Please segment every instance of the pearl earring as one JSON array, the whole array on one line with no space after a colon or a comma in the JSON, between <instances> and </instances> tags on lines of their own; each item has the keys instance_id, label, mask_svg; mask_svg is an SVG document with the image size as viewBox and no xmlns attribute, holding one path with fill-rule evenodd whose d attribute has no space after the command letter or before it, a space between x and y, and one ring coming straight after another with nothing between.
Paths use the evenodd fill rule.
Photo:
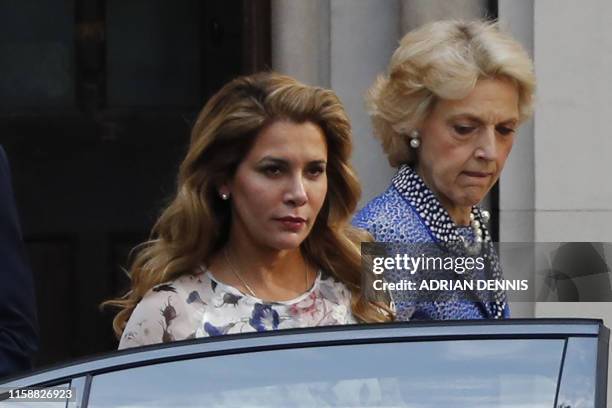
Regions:
<instances>
[{"instance_id":1,"label":"pearl earring","mask_svg":"<svg viewBox=\"0 0 612 408\"><path fill-rule=\"evenodd\" d=\"M225 201L229 199L229 197L230 197L228 193L221 193L220 195L221 199Z\"/></svg>"},{"instance_id":2,"label":"pearl earring","mask_svg":"<svg viewBox=\"0 0 612 408\"><path fill-rule=\"evenodd\" d=\"M409 136L410 140L409 144L413 149L417 149L420 145L420 137L419 139L420 134L418 130L414 129L410 131Z\"/></svg>"}]
</instances>

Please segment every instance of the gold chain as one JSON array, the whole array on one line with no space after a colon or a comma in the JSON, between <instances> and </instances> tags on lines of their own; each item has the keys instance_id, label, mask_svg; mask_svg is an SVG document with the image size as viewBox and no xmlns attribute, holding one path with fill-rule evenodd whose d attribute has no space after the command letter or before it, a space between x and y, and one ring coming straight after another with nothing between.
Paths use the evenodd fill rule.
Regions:
<instances>
[{"instance_id":1,"label":"gold chain","mask_svg":"<svg viewBox=\"0 0 612 408\"><path fill-rule=\"evenodd\" d=\"M260 298L256 294L254 290L250 287L242 276L238 271L238 270L230 260L228 253L227 247L223 250L225 260L231 271L238 279L245 288L246 288L250 295L256 298ZM308 279L308 269L305 264L305 292L309 290Z\"/></svg>"}]
</instances>

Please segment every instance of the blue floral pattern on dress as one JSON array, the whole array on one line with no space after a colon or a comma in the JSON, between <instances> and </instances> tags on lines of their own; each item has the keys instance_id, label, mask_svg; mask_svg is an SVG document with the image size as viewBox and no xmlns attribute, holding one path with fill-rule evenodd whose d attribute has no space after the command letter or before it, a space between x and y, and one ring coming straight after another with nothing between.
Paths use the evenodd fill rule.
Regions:
<instances>
[{"instance_id":1,"label":"blue floral pattern on dress","mask_svg":"<svg viewBox=\"0 0 612 408\"><path fill-rule=\"evenodd\" d=\"M273 309L270 304L265 304L255 303L252 314L249 320L249 324L259 332L264 331L277 329L280 321L279 317L278 312Z\"/></svg>"},{"instance_id":2,"label":"blue floral pattern on dress","mask_svg":"<svg viewBox=\"0 0 612 408\"><path fill-rule=\"evenodd\" d=\"M235 326L236 323L230 323L220 327L217 327L208 322L207 321L204 325L204 329L207 334L212 337L213 336L218 336L227 334L231 328Z\"/></svg>"}]
</instances>

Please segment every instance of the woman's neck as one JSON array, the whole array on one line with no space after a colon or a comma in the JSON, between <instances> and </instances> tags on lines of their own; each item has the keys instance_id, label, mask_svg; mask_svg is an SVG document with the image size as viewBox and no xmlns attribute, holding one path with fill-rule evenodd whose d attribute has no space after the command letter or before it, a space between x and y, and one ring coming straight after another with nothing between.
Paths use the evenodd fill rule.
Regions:
<instances>
[{"instance_id":1,"label":"woman's neck","mask_svg":"<svg viewBox=\"0 0 612 408\"><path fill-rule=\"evenodd\" d=\"M453 207L449 208L445 206L445 208L449 214L451 218L456 225L463 226L470 226L470 221L471 207Z\"/></svg>"},{"instance_id":2,"label":"woman's neck","mask_svg":"<svg viewBox=\"0 0 612 408\"><path fill-rule=\"evenodd\" d=\"M302 255L300 248L285 250L276 250L255 245L243 240L230 238L227 243L211 260L209 264L209 269L216 278L239 289L244 293L249 294L261 299L272 301L279 301L292 299L308 290L311 286L316 274L308 264Z\"/></svg>"},{"instance_id":3,"label":"woman's neck","mask_svg":"<svg viewBox=\"0 0 612 408\"><path fill-rule=\"evenodd\" d=\"M417 172L422 181L438 200L440 204L447 212L455 224L461 226L466 226L470 225L470 216L472 208L471 206L460 206L455 204L447 197L439 192L427 178L423 173L423 172L418 166L412 169Z\"/></svg>"},{"instance_id":4,"label":"woman's neck","mask_svg":"<svg viewBox=\"0 0 612 408\"><path fill-rule=\"evenodd\" d=\"M238 242L228 241L225 249L236 267L246 275L254 279L269 282L279 282L292 280L292 275L304 270L305 261L299 248L288 250L275 250L267 248L263 248Z\"/></svg>"}]
</instances>

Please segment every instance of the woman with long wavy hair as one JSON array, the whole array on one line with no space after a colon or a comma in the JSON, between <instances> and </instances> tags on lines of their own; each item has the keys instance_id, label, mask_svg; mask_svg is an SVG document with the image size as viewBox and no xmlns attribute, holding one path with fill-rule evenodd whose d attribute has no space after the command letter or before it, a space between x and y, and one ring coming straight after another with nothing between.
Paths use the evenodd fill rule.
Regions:
<instances>
[{"instance_id":1,"label":"woman with long wavy hair","mask_svg":"<svg viewBox=\"0 0 612 408\"><path fill-rule=\"evenodd\" d=\"M106 302L121 309L114 320L114 330L120 338L120 348L206 336L297 327L384 321L392 319L387 310L364 293L360 269L360 242L369 237L350 225L350 218L358 202L360 187L349 162L351 147L350 124L340 101L332 91L304 85L289 77L273 73L261 73L236 79L225 85L203 108L193 129L188 152L179 169L176 195L153 227L151 239L140 246L130 269L131 289L124 297Z\"/></svg>"}]
</instances>

